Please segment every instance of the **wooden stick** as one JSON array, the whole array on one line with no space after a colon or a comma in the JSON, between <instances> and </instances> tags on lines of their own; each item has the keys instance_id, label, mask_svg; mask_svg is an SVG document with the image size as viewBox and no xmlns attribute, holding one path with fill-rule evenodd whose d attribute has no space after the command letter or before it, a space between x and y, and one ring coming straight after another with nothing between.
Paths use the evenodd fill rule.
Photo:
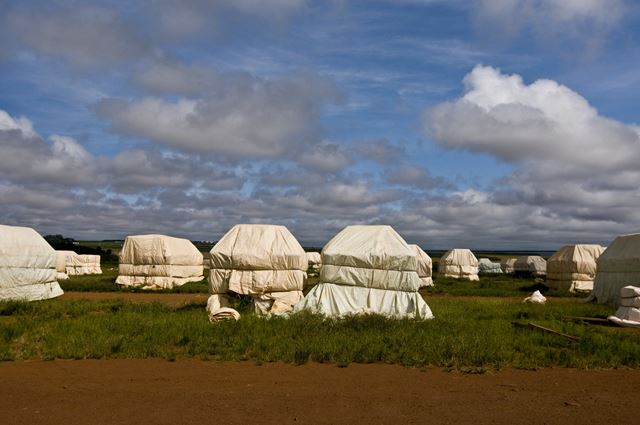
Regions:
<instances>
[{"instance_id":1,"label":"wooden stick","mask_svg":"<svg viewBox=\"0 0 640 425\"><path fill-rule=\"evenodd\" d=\"M586 317L570 316L565 317L569 320L574 321L584 322L588 324L596 324L604 326L613 326L613 324L607 319Z\"/></svg>"},{"instance_id":2,"label":"wooden stick","mask_svg":"<svg viewBox=\"0 0 640 425\"><path fill-rule=\"evenodd\" d=\"M525 324L517 322L511 322L515 326L528 328L540 331L544 333L549 333L560 336L564 337L575 342L581 341L579 337L578 337L562 333L545 327L529 322Z\"/></svg>"}]
</instances>

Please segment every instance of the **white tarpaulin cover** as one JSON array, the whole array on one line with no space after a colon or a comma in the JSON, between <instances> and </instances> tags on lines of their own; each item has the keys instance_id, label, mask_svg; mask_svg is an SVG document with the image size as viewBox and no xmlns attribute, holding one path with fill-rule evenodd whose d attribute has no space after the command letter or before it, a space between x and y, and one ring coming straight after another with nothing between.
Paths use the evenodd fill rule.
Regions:
<instances>
[{"instance_id":1,"label":"white tarpaulin cover","mask_svg":"<svg viewBox=\"0 0 640 425\"><path fill-rule=\"evenodd\" d=\"M247 224L239 224L230 229L211 250L211 267L209 275L209 293L222 295L230 292L253 296L256 312L278 314L290 311L296 303L303 298L302 290L305 282L308 266L307 255L299 243L286 227L277 225Z\"/></svg>"},{"instance_id":2,"label":"white tarpaulin cover","mask_svg":"<svg viewBox=\"0 0 640 425\"><path fill-rule=\"evenodd\" d=\"M67 257L74 256L78 255L73 251L65 250L56 250L56 261L57 281L64 280L69 278L66 272L67 263L68 263Z\"/></svg>"},{"instance_id":3,"label":"white tarpaulin cover","mask_svg":"<svg viewBox=\"0 0 640 425\"><path fill-rule=\"evenodd\" d=\"M513 274L515 271L514 267L517 260L516 258L509 258L507 259L503 259L500 264L502 269L503 273Z\"/></svg>"},{"instance_id":4,"label":"white tarpaulin cover","mask_svg":"<svg viewBox=\"0 0 640 425\"><path fill-rule=\"evenodd\" d=\"M121 285L141 287L147 289L159 289L172 288L186 283L203 280L203 256L189 240L162 235L137 235L126 237L119 258L119 274L115 282Z\"/></svg>"},{"instance_id":5,"label":"white tarpaulin cover","mask_svg":"<svg viewBox=\"0 0 640 425\"><path fill-rule=\"evenodd\" d=\"M611 244L600 256L597 260L597 271L594 283L593 291L589 298L591 299L595 298L598 303L618 303L621 288L629 285L640 286L640 234L632 234L617 237Z\"/></svg>"},{"instance_id":6,"label":"white tarpaulin cover","mask_svg":"<svg viewBox=\"0 0 640 425\"><path fill-rule=\"evenodd\" d=\"M547 269L546 286L553 289L557 289L575 291L591 291L593 288L593 281L595 277L597 268L596 263L597 258L601 255L604 250L603 246L582 244L580 245L568 245L561 248L547 260Z\"/></svg>"},{"instance_id":7,"label":"white tarpaulin cover","mask_svg":"<svg viewBox=\"0 0 640 425\"><path fill-rule=\"evenodd\" d=\"M418 264L418 269L417 271L423 286L433 286L432 273L432 260L430 256L423 250L419 246L414 244L408 245L415 250L416 256Z\"/></svg>"},{"instance_id":8,"label":"white tarpaulin cover","mask_svg":"<svg viewBox=\"0 0 640 425\"><path fill-rule=\"evenodd\" d=\"M229 308L228 299L225 295L217 294L211 294L207 302L207 306L206 309L208 313L210 321L213 322L227 320L240 320L240 315L237 310L230 307Z\"/></svg>"},{"instance_id":9,"label":"white tarpaulin cover","mask_svg":"<svg viewBox=\"0 0 640 425\"><path fill-rule=\"evenodd\" d=\"M68 255L66 258L67 261L66 266L66 273L70 276L75 275L102 274L100 263L100 255L93 255L83 254L81 255L77 254L75 255Z\"/></svg>"},{"instance_id":10,"label":"white tarpaulin cover","mask_svg":"<svg viewBox=\"0 0 640 425\"><path fill-rule=\"evenodd\" d=\"M34 229L23 227L0 225L0 300L6 300L10 299L31 301L48 299L60 296L63 292L56 279L57 275L56 267L57 261L57 253Z\"/></svg>"},{"instance_id":11,"label":"white tarpaulin cover","mask_svg":"<svg viewBox=\"0 0 640 425\"><path fill-rule=\"evenodd\" d=\"M627 286L620 289L620 306L617 310L614 316L609 316L608 320L620 326L629 327L640 328L640 287Z\"/></svg>"},{"instance_id":12,"label":"white tarpaulin cover","mask_svg":"<svg viewBox=\"0 0 640 425\"><path fill-rule=\"evenodd\" d=\"M468 249L451 249L442 256L439 261L438 268L438 273L444 277L467 279L471 281L475 281L479 280L478 273L478 261L474 254Z\"/></svg>"},{"instance_id":13,"label":"white tarpaulin cover","mask_svg":"<svg viewBox=\"0 0 640 425\"><path fill-rule=\"evenodd\" d=\"M542 257L538 256L523 256L518 258L514 264L514 273L529 273L535 276L544 276L546 273L546 261Z\"/></svg>"},{"instance_id":14,"label":"white tarpaulin cover","mask_svg":"<svg viewBox=\"0 0 640 425\"><path fill-rule=\"evenodd\" d=\"M422 283L417 273L418 264L415 252L390 226L353 225L345 228L330 240L322 250L322 266L320 272L320 281L295 308L294 312L309 311L331 317L340 317L357 314L378 314L393 318L412 318L424 320L433 318L432 312L418 291Z\"/></svg>"},{"instance_id":15,"label":"white tarpaulin cover","mask_svg":"<svg viewBox=\"0 0 640 425\"><path fill-rule=\"evenodd\" d=\"M486 258L482 258L478 260L478 268L480 273L493 274L499 274L503 273L500 263L493 263L490 259Z\"/></svg>"},{"instance_id":16,"label":"white tarpaulin cover","mask_svg":"<svg viewBox=\"0 0 640 425\"><path fill-rule=\"evenodd\" d=\"M319 268L321 265L321 256L319 252L306 252L306 254L308 262L309 267Z\"/></svg>"}]
</instances>

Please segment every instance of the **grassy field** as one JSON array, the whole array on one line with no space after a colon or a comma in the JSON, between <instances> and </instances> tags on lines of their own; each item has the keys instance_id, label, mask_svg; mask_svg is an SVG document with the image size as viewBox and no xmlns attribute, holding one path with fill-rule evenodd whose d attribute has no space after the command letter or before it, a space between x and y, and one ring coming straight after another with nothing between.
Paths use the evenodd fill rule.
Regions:
<instances>
[{"instance_id":1,"label":"grassy field","mask_svg":"<svg viewBox=\"0 0 640 425\"><path fill-rule=\"evenodd\" d=\"M439 278L436 273L435 278L436 286L422 290L423 295L436 294L463 295L472 296L493 296L524 297L539 289L548 296L581 297L585 294L577 294L566 291L549 291L543 285L533 279L515 278L511 275L481 276L480 281L474 282L449 278ZM64 291L98 292L146 292L145 290L117 285L114 283L117 276L117 263L106 263L102 264L103 275L72 276L67 280L59 282ZM177 288L159 291L167 293L208 293L206 279L200 282L193 282ZM318 281L317 277L311 277L308 281L308 287L315 285Z\"/></svg>"},{"instance_id":2,"label":"grassy field","mask_svg":"<svg viewBox=\"0 0 640 425\"><path fill-rule=\"evenodd\" d=\"M186 357L226 360L283 361L301 364L308 361L327 362L344 365L354 362L386 362L418 367L437 366L466 371L482 371L505 367L534 368L556 366L591 368L640 367L640 331L589 325L568 320L569 315L603 318L615 312L612 307L584 303L573 294L548 291L535 279L517 279L510 276L482 276L478 283L441 278L435 276L436 287L420 290L436 316L435 320L425 322L388 320L375 316L330 320L306 314L285 318L264 319L254 316L246 299L235 299L235 306L243 315L239 322L209 323L203 304L191 304L177 308L161 304L146 304L123 301L98 301L57 299L36 303L0 302L0 360L71 358L157 357L171 359ZM145 292L141 290L116 285L117 265L106 263L103 267L104 275L77 276L61 283L64 291L121 292ZM537 324L581 338L576 342L564 337L515 326L513 322ZM520 301L536 289L542 289L550 302L545 306L524 304ZM207 292L206 280L163 292Z\"/></svg>"},{"instance_id":3,"label":"grassy field","mask_svg":"<svg viewBox=\"0 0 640 425\"><path fill-rule=\"evenodd\" d=\"M61 287L64 291L93 292L150 292L147 290L114 284L118 273L118 265L115 263L103 263L101 267L103 272L101 275L93 275L71 276L66 280L59 282ZM155 290L152 292L169 293L208 293L208 288L206 280L198 282L192 282L176 288L163 290Z\"/></svg>"},{"instance_id":4,"label":"grassy field","mask_svg":"<svg viewBox=\"0 0 640 425\"><path fill-rule=\"evenodd\" d=\"M481 275L479 281L471 282L466 280L438 277L437 272L434 277L434 286L422 290L424 294L441 294L471 296L510 297L524 297L529 295L536 290L540 290L545 296L560 297L586 297L585 293L572 293L568 291L549 290L544 285L541 279L536 280L532 278L517 278L512 275Z\"/></svg>"},{"instance_id":5,"label":"grassy field","mask_svg":"<svg viewBox=\"0 0 640 425\"><path fill-rule=\"evenodd\" d=\"M171 360L182 356L222 360L253 360L257 362L285 361L300 364L308 361L327 362L344 365L354 362L386 362L418 367L437 366L466 371L481 371L505 367L534 368L554 366L592 368L640 367L640 334L635 330L588 325L566 321L565 316L605 317L612 312L610 307L582 303L574 299L555 299L546 306L523 304L516 299L504 298L432 297L427 300L437 318L427 322L387 320L376 316L329 320L306 314L283 318L262 319L250 313L247 305L239 306L244 314L239 322L209 323L203 305L192 304L174 308L159 304L139 304L121 301L54 300L34 303L0 302L0 360L71 358L136 358L159 357ZM533 322L581 338L577 343L560 336L512 326L512 322Z\"/></svg>"}]
</instances>

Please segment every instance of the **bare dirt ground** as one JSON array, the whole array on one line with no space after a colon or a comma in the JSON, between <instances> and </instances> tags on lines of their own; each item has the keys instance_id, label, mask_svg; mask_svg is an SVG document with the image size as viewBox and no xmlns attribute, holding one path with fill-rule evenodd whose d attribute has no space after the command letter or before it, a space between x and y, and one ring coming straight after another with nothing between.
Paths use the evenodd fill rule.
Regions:
<instances>
[{"instance_id":1,"label":"bare dirt ground","mask_svg":"<svg viewBox=\"0 0 640 425\"><path fill-rule=\"evenodd\" d=\"M191 303L201 303L206 304L209 295L201 293L139 293L117 292L75 292L67 291L59 298L66 299L105 300L116 300L120 299L135 302L158 302L170 305L175 306Z\"/></svg>"},{"instance_id":2,"label":"bare dirt ground","mask_svg":"<svg viewBox=\"0 0 640 425\"><path fill-rule=\"evenodd\" d=\"M537 371L508 370L482 375L468 375L435 369L421 370L388 365L352 365L344 369L333 365L310 364L299 366L281 364L225 363L185 360L172 361L150 360L69 360L0 363L0 424L173 424L374 424L613 424L632 423L638 412L637 389L640 385L640 370L584 371L552 369Z\"/></svg>"}]
</instances>

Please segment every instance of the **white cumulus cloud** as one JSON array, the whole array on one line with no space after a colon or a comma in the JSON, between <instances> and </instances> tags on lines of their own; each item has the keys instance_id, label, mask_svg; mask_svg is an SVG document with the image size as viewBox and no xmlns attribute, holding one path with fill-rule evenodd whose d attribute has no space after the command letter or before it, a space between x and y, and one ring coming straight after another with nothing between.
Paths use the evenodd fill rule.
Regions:
<instances>
[{"instance_id":1,"label":"white cumulus cloud","mask_svg":"<svg viewBox=\"0 0 640 425\"><path fill-rule=\"evenodd\" d=\"M640 135L638 128L603 116L581 96L567 87L550 80L538 80L528 85L517 75L507 75L492 67L477 66L464 78L465 94L457 100L440 104L426 111L423 116L424 130L438 143L446 147L466 149L493 154L507 161L518 163L535 161L556 163L578 168L589 167L589 172L635 169L640 158Z\"/></svg>"}]
</instances>

